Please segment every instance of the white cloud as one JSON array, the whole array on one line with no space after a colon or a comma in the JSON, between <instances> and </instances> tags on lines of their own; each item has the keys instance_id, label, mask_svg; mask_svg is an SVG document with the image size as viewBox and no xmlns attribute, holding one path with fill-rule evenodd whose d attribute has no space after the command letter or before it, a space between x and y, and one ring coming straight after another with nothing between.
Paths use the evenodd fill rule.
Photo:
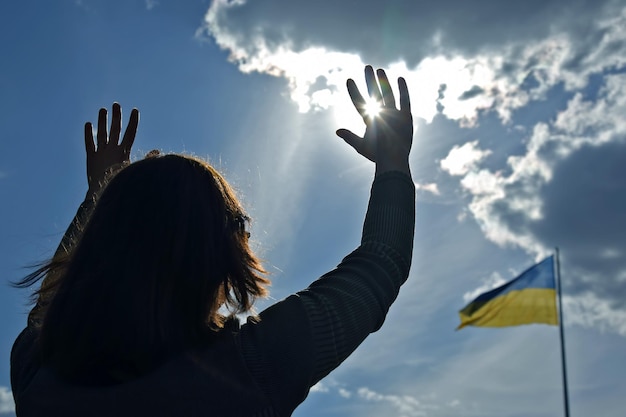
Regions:
<instances>
[{"instance_id":1,"label":"white cloud","mask_svg":"<svg viewBox=\"0 0 626 417\"><path fill-rule=\"evenodd\" d=\"M396 410L399 416L404 417L411 417L426 416L427 414L419 400L414 397L406 395L403 396L387 394L381 394L366 387L361 387L356 391L359 398L372 402L383 402L390 403Z\"/></svg>"},{"instance_id":2,"label":"white cloud","mask_svg":"<svg viewBox=\"0 0 626 417\"><path fill-rule=\"evenodd\" d=\"M487 238L502 246L517 246L532 254L538 259L550 252L554 246L561 246L564 255L565 291L583 298L570 304L572 315L578 316L573 323L591 326L603 322L602 327L622 334L626 325L626 304L621 273L626 270L626 261L619 255L626 242L623 234L616 231L616 225L626 224L626 185L623 181L626 169L626 123L623 116L626 112L626 74L607 74L596 99L585 99L581 93L575 94L566 107L552 122L536 124L526 145L525 153L508 158L508 173L481 168L478 162L459 181L472 198L468 208Z\"/></svg>"},{"instance_id":3,"label":"white cloud","mask_svg":"<svg viewBox=\"0 0 626 417\"><path fill-rule=\"evenodd\" d=\"M423 184L415 183L415 186L417 190L422 190L430 193L434 195L440 195L440 192L436 183L425 183Z\"/></svg>"},{"instance_id":4,"label":"white cloud","mask_svg":"<svg viewBox=\"0 0 626 417\"><path fill-rule=\"evenodd\" d=\"M478 296L483 293L489 291L502 285L506 282L498 272L493 272L490 277L484 280L482 285L475 289L464 294L463 295L463 299L466 304L473 300Z\"/></svg>"},{"instance_id":5,"label":"white cloud","mask_svg":"<svg viewBox=\"0 0 626 417\"><path fill-rule=\"evenodd\" d=\"M150 11L151 10L159 4L160 3L156 0L145 0L146 9Z\"/></svg>"},{"instance_id":6,"label":"white cloud","mask_svg":"<svg viewBox=\"0 0 626 417\"><path fill-rule=\"evenodd\" d=\"M467 172L461 181L461 185L474 196L470 209L489 238L500 245L513 244L542 255L542 249L521 230L512 231L510 224L501 221L505 210L509 214L514 213L529 221L542 220L542 202L539 196L540 189L552 180L554 166L585 145L599 146L614 140L620 140L626 133L626 124L621 115L626 108L626 101L622 94L626 93L624 86L626 75L607 75L606 87L600 92L601 98L596 102L584 101L581 94L576 94L565 111L561 112L553 124L540 123L536 125L523 155L509 157L507 162L512 172L507 176L498 171L494 172L483 169L477 171L476 166L481 159L472 160L471 169L453 164L450 160L460 148L454 147L444 161L449 172Z\"/></svg>"},{"instance_id":7,"label":"white cloud","mask_svg":"<svg viewBox=\"0 0 626 417\"><path fill-rule=\"evenodd\" d=\"M454 176L464 175L471 171L475 170L479 163L483 161L487 156L491 154L491 151L487 150L480 150L478 147L478 140L472 142L468 142L461 146L455 145L444 159L440 161L440 165L443 170Z\"/></svg>"},{"instance_id":8,"label":"white cloud","mask_svg":"<svg viewBox=\"0 0 626 417\"><path fill-rule=\"evenodd\" d=\"M339 388L338 391L339 395L345 398L351 398L352 394L351 392L344 388Z\"/></svg>"},{"instance_id":9,"label":"white cloud","mask_svg":"<svg viewBox=\"0 0 626 417\"><path fill-rule=\"evenodd\" d=\"M320 381L310 388L310 392L321 393L325 393L329 392L329 388L321 381Z\"/></svg>"},{"instance_id":10,"label":"white cloud","mask_svg":"<svg viewBox=\"0 0 626 417\"><path fill-rule=\"evenodd\" d=\"M8 387L0 386L0 413L8 413L15 412L15 405L12 393Z\"/></svg>"},{"instance_id":11,"label":"white cloud","mask_svg":"<svg viewBox=\"0 0 626 417\"><path fill-rule=\"evenodd\" d=\"M468 126L476 123L479 111L492 109L504 120L509 120L513 111L543 97L549 89L561 82L570 90L581 88L587 84L590 75L626 64L626 6L611 0L571 4L559 1L537 1L531 6L503 6L500 1L483 2L455 0L427 4L406 2L388 5L384 13L366 3L359 6L359 18L355 19L352 5L334 1L308 2L279 1L275 2L215 0L206 14L204 31L222 48L229 51L231 60L244 72L256 71L288 79L290 95L302 112L338 106L342 102L345 77L359 75L365 61L388 67L392 75L404 75L411 89L414 115L429 121L439 112Z\"/></svg>"},{"instance_id":12,"label":"white cloud","mask_svg":"<svg viewBox=\"0 0 626 417\"><path fill-rule=\"evenodd\" d=\"M370 403L378 403L381 411L392 409L395 410L394 414L403 417L418 417L430 415L432 411L458 407L461 403L457 398L445 404L442 403L435 394L431 393L422 395L418 398L411 395L380 393L368 387L361 387L353 389L346 388L346 384L339 382L333 378L329 377L313 386L311 392L337 395L345 400L356 401L364 401Z\"/></svg>"},{"instance_id":13,"label":"white cloud","mask_svg":"<svg viewBox=\"0 0 626 417\"><path fill-rule=\"evenodd\" d=\"M615 332L626 337L626 311L615 309L608 300L600 298L589 291L588 293L574 297L564 297L563 301L564 317L565 323L581 325L585 327L598 329L602 332L608 331Z\"/></svg>"}]
</instances>

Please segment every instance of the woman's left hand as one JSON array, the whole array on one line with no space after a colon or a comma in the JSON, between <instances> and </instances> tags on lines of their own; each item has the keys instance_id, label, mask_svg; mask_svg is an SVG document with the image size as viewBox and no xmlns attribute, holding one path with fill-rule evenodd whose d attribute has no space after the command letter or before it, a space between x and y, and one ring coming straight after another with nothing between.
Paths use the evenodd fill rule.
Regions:
<instances>
[{"instance_id":1,"label":"woman's left hand","mask_svg":"<svg viewBox=\"0 0 626 417\"><path fill-rule=\"evenodd\" d=\"M121 142L119 143L121 128L121 108L119 103L113 103L112 110L111 130L107 134L107 108L101 108L98 117L98 125L96 143L94 143L92 123L87 122L84 129L87 160L87 175L89 187L88 196L93 196L102 186L107 176L129 163L131 148L134 142L139 119L139 112L136 108L131 111L130 119Z\"/></svg>"},{"instance_id":2,"label":"woman's left hand","mask_svg":"<svg viewBox=\"0 0 626 417\"><path fill-rule=\"evenodd\" d=\"M356 109L363 118L366 128L364 136L360 137L347 129L340 129L335 132L359 153L366 158L376 163L376 175L388 171L402 171L410 176L409 157L413 139L413 121L411 113L409 94L406 82L403 78L398 78L399 98L400 109L397 108L395 98L385 71L380 69L375 73L373 67L368 65L365 69L365 77L370 100L381 106L377 114L368 114L368 101L364 99L354 81L350 78L347 82L348 92Z\"/></svg>"}]
</instances>

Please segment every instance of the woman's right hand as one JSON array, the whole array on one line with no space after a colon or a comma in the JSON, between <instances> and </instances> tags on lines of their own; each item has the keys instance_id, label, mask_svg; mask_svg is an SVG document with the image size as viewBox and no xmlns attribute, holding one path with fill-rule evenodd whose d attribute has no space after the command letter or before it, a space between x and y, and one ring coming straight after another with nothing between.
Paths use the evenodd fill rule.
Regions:
<instances>
[{"instance_id":1,"label":"woman's right hand","mask_svg":"<svg viewBox=\"0 0 626 417\"><path fill-rule=\"evenodd\" d=\"M89 188L88 196L95 195L104 184L106 177L129 163L131 149L134 142L139 120L139 112L136 108L131 111L130 119L121 142L119 141L121 132L122 118L120 105L116 101L112 107L112 118L110 131L107 133L107 108L101 108L99 112L96 141L94 144L92 125L89 121L85 125L85 144L87 159L87 175Z\"/></svg>"},{"instance_id":2,"label":"woman's right hand","mask_svg":"<svg viewBox=\"0 0 626 417\"><path fill-rule=\"evenodd\" d=\"M410 175L408 159L413 137L413 122L410 107L410 101L407 85L403 78L398 79L400 110L397 109L394 95L384 70L379 69L375 75L373 68L368 65L365 69L365 77L370 101L378 102L380 109L377 114L367 114L368 103L363 97L352 79L347 79L347 86L349 94L356 109L363 118L366 125L365 135L361 137L346 129L340 129L335 133L343 139L359 153L368 159L376 163L376 175L389 171L401 171Z\"/></svg>"}]
</instances>

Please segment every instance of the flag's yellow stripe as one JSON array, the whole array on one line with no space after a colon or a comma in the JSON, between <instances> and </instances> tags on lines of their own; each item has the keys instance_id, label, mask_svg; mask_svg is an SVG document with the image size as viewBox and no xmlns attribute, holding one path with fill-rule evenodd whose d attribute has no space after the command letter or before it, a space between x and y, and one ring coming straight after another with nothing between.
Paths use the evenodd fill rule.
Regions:
<instances>
[{"instance_id":1,"label":"flag's yellow stripe","mask_svg":"<svg viewBox=\"0 0 626 417\"><path fill-rule=\"evenodd\" d=\"M558 321L556 309L556 291L552 288L528 288L509 292L503 295L490 300L474 311L469 305L459 313L461 321L458 329L468 325L482 327L501 327L535 323L557 325ZM473 311L468 316L467 311Z\"/></svg>"}]
</instances>

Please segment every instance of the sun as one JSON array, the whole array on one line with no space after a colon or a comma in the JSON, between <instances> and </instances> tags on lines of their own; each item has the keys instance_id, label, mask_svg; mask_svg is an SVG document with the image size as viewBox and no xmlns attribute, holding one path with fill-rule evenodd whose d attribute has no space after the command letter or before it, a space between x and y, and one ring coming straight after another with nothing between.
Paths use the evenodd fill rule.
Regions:
<instances>
[{"instance_id":1,"label":"sun","mask_svg":"<svg viewBox=\"0 0 626 417\"><path fill-rule=\"evenodd\" d=\"M379 102L373 99L369 99L367 100L366 101L365 108L365 112L368 116L373 118L379 115L380 112L382 108Z\"/></svg>"},{"instance_id":2,"label":"sun","mask_svg":"<svg viewBox=\"0 0 626 417\"><path fill-rule=\"evenodd\" d=\"M333 113L338 127L345 128L356 133L362 132L364 126L364 122L363 118L355 108L354 104L349 100L345 100L345 97L337 95L332 103L333 107ZM365 105L365 115L369 118L375 118L382 110L381 104L373 99L367 98Z\"/></svg>"}]
</instances>

